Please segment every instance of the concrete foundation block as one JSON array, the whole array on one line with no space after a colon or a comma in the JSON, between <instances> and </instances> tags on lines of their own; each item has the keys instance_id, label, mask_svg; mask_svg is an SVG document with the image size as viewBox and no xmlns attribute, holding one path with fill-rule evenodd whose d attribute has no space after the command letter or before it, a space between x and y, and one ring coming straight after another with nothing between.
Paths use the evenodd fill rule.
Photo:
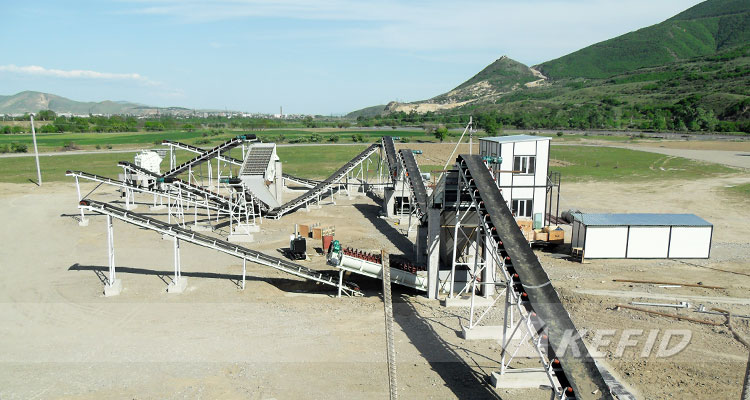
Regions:
<instances>
[{"instance_id":1,"label":"concrete foundation block","mask_svg":"<svg viewBox=\"0 0 750 400\"><path fill-rule=\"evenodd\" d=\"M254 241L254 237L252 234L240 233L231 233L227 238L228 241L234 243L249 243Z\"/></svg>"},{"instance_id":2,"label":"concrete foundation block","mask_svg":"<svg viewBox=\"0 0 750 400\"><path fill-rule=\"evenodd\" d=\"M462 326L462 330L460 333L461 337L466 340L491 340L502 341L503 329L503 325L498 325L496 326L476 326L470 329L466 326Z\"/></svg>"},{"instance_id":3,"label":"concrete foundation block","mask_svg":"<svg viewBox=\"0 0 750 400\"><path fill-rule=\"evenodd\" d=\"M122 283L121 279L115 279L112 284L113 285L105 285L104 290L104 296L107 297L116 296L120 294L122 290Z\"/></svg>"},{"instance_id":4,"label":"concrete foundation block","mask_svg":"<svg viewBox=\"0 0 750 400\"><path fill-rule=\"evenodd\" d=\"M167 288L167 292L170 293L183 293L187 286L187 278L183 277L179 277L171 282L170 283Z\"/></svg>"},{"instance_id":5,"label":"concrete foundation block","mask_svg":"<svg viewBox=\"0 0 750 400\"><path fill-rule=\"evenodd\" d=\"M540 369L508 369L502 375L498 372L493 372L491 375L491 381L494 388L504 388L508 389L513 388L537 388L541 386L550 387L550 381L546 373ZM557 382L554 385L559 386Z\"/></svg>"},{"instance_id":6,"label":"concrete foundation block","mask_svg":"<svg viewBox=\"0 0 750 400\"><path fill-rule=\"evenodd\" d=\"M190 225L190 229L195 232L209 232L213 230L213 227L209 224L192 224L194 225Z\"/></svg>"},{"instance_id":7,"label":"concrete foundation block","mask_svg":"<svg viewBox=\"0 0 750 400\"><path fill-rule=\"evenodd\" d=\"M166 209L167 207L168 206L162 204L160 205L150 206L149 209L151 211L158 211Z\"/></svg>"},{"instance_id":8,"label":"concrete foundation block","mask_svg":"<svg viewBox=\"0 0 750 400\"><path fill-rule=\"evenodd\" d=\"M128 204L125 207L126 210L133 210L139 207L137 206L139 205L132 203Z\"/></svg>"},{"instance_id":9,"label":"concrete foundation block","mask_svg":"<svg viewBox=\"0 0 750 400\"><path fill-rule=\"evenodd\" d=\"M81 218L83 219L79 220L78 225L82 227L85 227L89 225L89 219L87 218Z\"/></svg>"},{"instance_id":10,"label":"concrete foundation block","mask_svg":"<svg viewBox=\"0 0 750 400\"><path fill-rule=\"evenodd\" d=\"M471 297L467 296L460 297L449 298L443 299L443 305L446 307L471 307ZM475 298L474 303L475 307L484 307L488 306L492 304L495 298L489 297L484 297L477 295Z\"/></svg>"},{"instance_id":11,"label":"concrete foundation block","mask_svg":"<svg viewBox=\"0 0 750 400\"><path fill-rule=\"evenodd\" d=\"M240 224L235 226L232 232L232 234L257 233L260 232L260 226L255 224Z\"/></svg>"}]
</instances>

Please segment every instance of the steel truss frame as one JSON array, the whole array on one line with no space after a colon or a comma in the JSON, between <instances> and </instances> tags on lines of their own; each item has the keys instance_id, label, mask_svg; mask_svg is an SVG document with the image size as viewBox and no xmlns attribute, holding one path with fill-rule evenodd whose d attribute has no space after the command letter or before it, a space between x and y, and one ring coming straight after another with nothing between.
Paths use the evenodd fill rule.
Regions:
<instances>
[{"instance_id":1,"label":"steel truss frame","mask_svg":"<svg viewBox=\"0 0 750 400\"><path fill-rule=\"evenodd\" d=\"M348 296L359 296L363 295L360 291L349 286L327 274L281 259L277 258L237 245L231 244L219 239L203 235L148 217L113 206L107 203L84 199L79 202L79 208L92 212L96 212L107 216L109 253L110 257L110 282L114 282L115 273L114 262L114 248L111 222L113 218L172 237L175 241L175 278L181 277L181 270L179 254L179 240L205 247L239 258L243 259L243 287L245 279L244 275L247 261L271 267L302 278L335 287Z\"/></svg>"},{"instance_id":2,"label":"steel truss frame","mask_svg":"<svg viewBox=\"0 0 750 400\"><path fill-rule=\"evenodd\" d=\"M483 203L478 189L472 188L473 179L467 175L467 168L463 160L457 166L459 171L456 225L454 229L455 236L464 217L457 217L462 207L462 193L468 193L471 200L464 214L465 217L473 209L479 217L479 224L475 241L475 257L473 270L470 270L471 299L469 329L474 329L497 303L500 297L504 297L504 316L500 375L504 375L524 342L528 339L535 351L552 388L551 398L567 399L565 391L559 384L555 376L554 360L549 359L546 351L548 344L546 335L539 332L532 319L536 314L531 310L530 303L522 298L522 293L514 288L514 278L507 269L512 266L512 261L506 254L504 258L502 239L498 241L493 237L493 231L487 222L489 215L482 210ZM497 295L493 302L475 319L475 301L478 283L476 279L489 263L496 263L504 276L504 282L497 283L491 282L482 283L486 286L506 286ZM451 274L451 294L454 282L456 241L454 239L454 256ZM524 334L516 345L510 346L511 339L522 329ZM514 323L514 308L518 315L518 320ZM489 167L491 176L496 179ZM485 251L479 252L481 246ZM528 371L539 371L535 368Z\"/></svg>"}]
</instances>

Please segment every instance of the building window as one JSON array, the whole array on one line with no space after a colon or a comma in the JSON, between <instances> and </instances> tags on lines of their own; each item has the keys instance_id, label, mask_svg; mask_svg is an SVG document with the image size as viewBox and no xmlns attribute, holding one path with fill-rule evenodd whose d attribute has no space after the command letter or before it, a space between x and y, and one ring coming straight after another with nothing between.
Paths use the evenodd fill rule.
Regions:
<instances>
[{"instance_id":1,"label":"building window","mask_svg":"<svg viewBox=\"0 0 750 400\"><path fill-rule=\"evenodd\" d=\"M514 161L513 172L520 174L535 174L535 168L536 156L515 156Z\"/></svg>"},{"instance_id":2,"label":"building window","mask_svg":"<svg viewBox=\"0 0 750 400\"><path fill-rule=\"evenodd\" d=\"M512 201L512 210L513 214L517 217L532 217L533 211L533 199L518 199Z\"/></svg>"}]
</instances>

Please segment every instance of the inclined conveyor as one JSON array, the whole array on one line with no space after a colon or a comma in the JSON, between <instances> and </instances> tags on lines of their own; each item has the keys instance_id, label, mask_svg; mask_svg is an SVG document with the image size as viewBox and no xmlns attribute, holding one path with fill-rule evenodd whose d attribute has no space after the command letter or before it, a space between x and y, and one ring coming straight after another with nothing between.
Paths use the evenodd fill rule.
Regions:
<instances>
[{"instance_id":1,"label":"inclined conveyor","mask_svg":"<svg viewBox=\"0 0 750 400\"><path fill-rule=\"evenodd\" d=\"M174 237L180 240L216 250L245 260L270 267L302 278L340 289L349 296L362 295L356 284L344 281L340 281L335 272L317 271L283 259L274 257L216 238L194 232L190 230L171 225L165 222L120 208L107 203L86 199L80 201L79 208L84 209L113 217L128 223Z\"/></svg>"},{"instance_id":2,"label":"inclined conveyor","mask_svg":"<svg viewBox=\"0 0 750 400\"><path fill-rule=\"evenodd\" d=\"M395 182L397 178L398 164L398 158L396 154L395 145L392 137L388 136L384 136L382 139L382 144L383 144L389 169L389 175L391 180Z\"/></svg>"},{"instance_id":3,"label":"inclined conveyor","mask_svg":"<svg viewBox=\"0 0 750 400\"><path fill-rule=\"evenodd\" d=\"M412 150L406 149L399 150L400 157L404 165L406 172L406 179L409 185L410 190L414 197L421 215L426 215L428 197L422 176Z\"/></svg>"},{"instance_id":4,"label":"inclined conveyor","mask_svg":"<svg viewBox=\"0 0 750 400\"><path fill-rule=\"evenodd\" d=\"M268 212L269 217L278 218L291 211L310 202L327 191L351 171L358 165L372 155L380 146L376 143L371 145L340 168L325 180L317 184L310 190L298 197Z\"/></svg>"},{"instance_id":5,"label":"inclined conveyor","mask_svg":"<svg viewBox=\"0 0 750 400\"><path fill-rule=\"evenodd\" d=\"M214 202L220 207L228 209L231 203L230 199L222 195L198 185L193 184L183 180L176 178L163 177L136 165L125 161L119 161L118 165L134 171L148 175L154 178L156 183L167 183L181 188L186 191Z\"/></svg>"},{"instance_id":6,"label":"inclined conveyor","mask_svg":"<svg viewBox=\"0 0 750 400\"><path fill-rule=\"evenodd\" d=\"M467 190L472 191L475 198L480 198L479 217L490 224L495 242L502 246L512 262L519 284L516 288L523 291L521 297L528 299L529 305L548 334L550 358L557 357L561 370L557 371L558 376L563 375L561 381L567 380L577 396L590 397L592 393L598 393L595 398L611 393L584 343L578 335L578 331L564 307L548 276L518 226L487 166L479 155L460 155L457 160L457 165L469 178L470 185ZM563 344L568 349L557 356L554 349L563 349Z\"/></svg>"},{"instance_id":7,"label":"inclined conveyor","mask_svg":"<svg viewBox=\"0 0 750 400\"><path fill-rule=\"evenodd\" d=\"M173 177L187 170L193 166L217 156L221 156L221 153L229 150L240 145L244 142L249 139L247 136L242 135L236 137L200 154L196 157L184 163L177 166L171 170L166 172L161 176L166 177Z\"/></svg>"}]
</instances>

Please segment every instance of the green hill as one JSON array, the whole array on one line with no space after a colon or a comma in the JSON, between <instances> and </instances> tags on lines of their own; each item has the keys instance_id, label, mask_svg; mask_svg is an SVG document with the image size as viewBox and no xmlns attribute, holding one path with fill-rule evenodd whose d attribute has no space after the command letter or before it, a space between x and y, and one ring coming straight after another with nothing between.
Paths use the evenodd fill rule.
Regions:
<instances>
[{"instance_id":1,"label":"green hill","mask_svg":"<svg viewBox=\"0 0 750 400\"><path fill-rule=\"evenodd\" d=\"M0 96L0 114L15 114L32 113L48 109L60 113L67 113L87 115L90 114L139 114L144 110L152 108L139 104L124 102L105 101L99 102L80 102L52 94L32 91L26 91L8 96Z\"/></svg>"},{"instance_id":2,"label":"green hill","mask_svg":"<svg viewBox=\"0 0 750 400\"><path fill-rule=\"evenodd\" d=\"M487 82L495 89L499 91L508 91L517 85L521 85L538 79L528 66L507 57L503 56L488 66L471 78L454 89L457 90L469 87L483 82Z\"/></svg>"},{"instance_id":3,"label":"green hill","mask_svg":"<svg viewBox=\"0 0 750 400\"><path fill-rule=\"evenodd\" d=\"M598 43L562 57L539 65L538 69L552 79L567 78L606 78L638 69L663 65L702 56L708 56L735 46L750 43L750 0L707 0L661 23L602 42Z\"/></svg>"}]
</instances>

